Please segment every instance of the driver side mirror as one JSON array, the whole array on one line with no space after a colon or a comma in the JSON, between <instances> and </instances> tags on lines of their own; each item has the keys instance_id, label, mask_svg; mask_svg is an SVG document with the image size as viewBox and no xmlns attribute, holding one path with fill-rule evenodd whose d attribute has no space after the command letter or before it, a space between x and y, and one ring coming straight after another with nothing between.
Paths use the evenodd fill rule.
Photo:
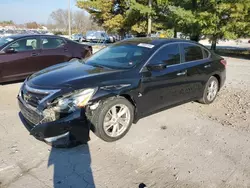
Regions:
<instances>
[{"instance_id":1,"label":"driver side mirror","mask_svg":"<svg viewBox=\"0 0 250 188\"><path fill-rule=\"evenodd\" d=\"M16 50L15 49L10 47L11 48L7 48L4 52L8 54L15 53L16 53Z\"/></svg>"},{"instance_id":2,"label":"driver side mirror","mask_svg":"<svg viewBox=\"0 0 250 188\"><path fill-rule=\"evenodd\" d=\"M163 70L167 68L167 64L163 63L158 63L160 64L150 64L146 66L149 71L159 71Z\"/></svg>"}]
</instances>

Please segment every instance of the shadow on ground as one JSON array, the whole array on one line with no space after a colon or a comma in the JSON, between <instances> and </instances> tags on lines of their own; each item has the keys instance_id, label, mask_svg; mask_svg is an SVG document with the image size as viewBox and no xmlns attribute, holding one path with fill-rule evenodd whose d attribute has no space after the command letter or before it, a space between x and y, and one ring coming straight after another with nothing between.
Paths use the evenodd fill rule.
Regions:
<instances>
[{"instance_id":1,"label":"shadow on ground","mask_svg":"<svg viewBox=\"0 0 250 188\"><path fill-rule=\"evenodd\" d=\"M83 188L87 187L88 188L93 188L95 187L91 166L91 157L89 149L89 146L86 144L74 148L68 149L60 149L52 148L50 154L48 161L48 167L53 166L54 168L54 176L53 178L54 188L68 188L72 187Z\"/></svg>"}]
</instances>

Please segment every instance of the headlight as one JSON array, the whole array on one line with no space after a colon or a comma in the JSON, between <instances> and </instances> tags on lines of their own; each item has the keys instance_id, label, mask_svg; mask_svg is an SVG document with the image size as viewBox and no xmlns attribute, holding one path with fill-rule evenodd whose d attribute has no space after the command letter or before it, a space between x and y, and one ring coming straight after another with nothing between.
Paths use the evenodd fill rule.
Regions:
<instances>
[{"instance_id":1,"label":"headlight","mask_svg":"<svg viewBox=\"0 0 250 188\"><path fill-rule=\"evenodd\" d=\"M66 95L59 99L55 107L54 108L55 111L62 112L70 112L75 111L75 110L83 107L87 105L89 101L95 93L97 89L95 88L91 88L89 89L77 90L77 91L70 94Z\"/></svg>"}]
</instances>

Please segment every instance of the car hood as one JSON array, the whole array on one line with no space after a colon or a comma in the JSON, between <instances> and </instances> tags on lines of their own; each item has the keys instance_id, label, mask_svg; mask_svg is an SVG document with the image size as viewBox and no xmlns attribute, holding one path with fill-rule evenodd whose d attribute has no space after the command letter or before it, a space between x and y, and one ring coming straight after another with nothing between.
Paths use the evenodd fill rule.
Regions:
<instances>
[{"instance_id":1,"label":"car hood","mask_svg":"<svg viewBox=\"0 0 250 188\"><path fill-rule=\"evenodd\" d=\"M26 83L29 85L38 88L51 88L74 87L84 87L84 85L94 84L98 83L103 80L102 79L102 75L111 74L118 72L120 72L120 70L116 70L112 69L96 67L82 63L78 61L74 61L76 62L68 62L60 64L55 65L42 70L30 76Z\"/></svg>"}]
</instances>

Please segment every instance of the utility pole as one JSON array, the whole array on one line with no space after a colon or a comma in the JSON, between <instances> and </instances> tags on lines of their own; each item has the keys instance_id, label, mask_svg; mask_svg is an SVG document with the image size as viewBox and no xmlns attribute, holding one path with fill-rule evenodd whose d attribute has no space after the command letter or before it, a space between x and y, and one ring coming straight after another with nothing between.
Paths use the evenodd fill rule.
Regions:
<instances>
[{"instance_id":1,"label":"utility pole","mask_svg":"<svg viewBox=\"0 0 250 188\"><path fill-rule=\"evenodd\" d=\"M71 10L70 6L71 4L71 0L68 0L68 33L70 38L71 36Z\"/></svg>"},{"instance_id":2,"label":"utility pole","mask_svg":"<svg viewBox=\"0 0 250 188\"><path fill-rule=\"evenodd\" d=\"M148 14L148 33L147 33L149 37L151 35L152 25L152 19L151 14ZM148 5L151 11L152 8L152 0L150 0L148 1Z\"/></svg>"}]
</instances>

